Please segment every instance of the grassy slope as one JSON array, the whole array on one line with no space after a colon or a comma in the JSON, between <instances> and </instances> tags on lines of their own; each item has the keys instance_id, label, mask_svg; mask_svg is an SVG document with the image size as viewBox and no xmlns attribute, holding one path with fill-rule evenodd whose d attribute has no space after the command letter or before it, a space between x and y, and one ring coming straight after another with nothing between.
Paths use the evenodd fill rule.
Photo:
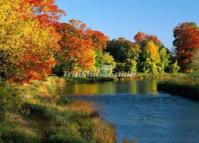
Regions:
<instances>
[{"instance_id":1,"label":"grassy slope","mask_svg":"<svg viewBox=\"0 0 199 143\"><path fill-rule=\"evenodd\" d=\"M0 123L0 143L53 143L116 143L115 129L108 123L102 120L99 116L94 106L90 103L83 101L71 101L66 97L58 96L57 94L64 86L64 81L57 78L51 77L45 82L40 82L38 81L34 82L30 85L25 85L20 88L23 94L23 104L22 109L18 113L10 111L6 114L6 120Z\"/></svg>"}]
</instances>

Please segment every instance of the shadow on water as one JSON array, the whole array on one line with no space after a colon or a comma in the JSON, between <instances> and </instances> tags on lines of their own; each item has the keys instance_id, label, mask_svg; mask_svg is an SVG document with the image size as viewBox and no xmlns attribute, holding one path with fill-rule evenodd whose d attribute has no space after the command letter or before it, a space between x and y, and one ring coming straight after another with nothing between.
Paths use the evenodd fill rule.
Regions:
<instances>
[{"instance_id":1,"label":"shadow on water","mask_svg":"<svg viewBox=\"0 0 199 143\"><path fill-rule=\"evenodd\" d=\"M66 88L65 95L72 95L74 99L81 100L86 100L91 102L95 104L103 118L108 121L114 124L117 129L117 133L118 143L121 143L124 138L135 140L139 143L198 143L199 139L199 103L181 98L176 96L170 96L169 94L163 93L157 91L157 81L151 80L153 81L130 81L110 82L90 84L68 84Z\"/></svg>"}]
</instances>

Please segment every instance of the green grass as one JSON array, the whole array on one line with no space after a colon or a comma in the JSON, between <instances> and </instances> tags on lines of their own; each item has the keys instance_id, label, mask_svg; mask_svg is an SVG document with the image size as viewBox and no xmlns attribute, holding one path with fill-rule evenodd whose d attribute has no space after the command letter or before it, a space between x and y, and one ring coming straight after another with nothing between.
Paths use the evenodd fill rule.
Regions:
<instances>
[{"instance_id":1,"label":"green grass","mask_svg":"<svg viewBox=\"0 0 199 143\"><path fill-rule=\"evenodd\" d=\"M20 102L22 104L17 113L13 108L9 108L9 110L3 110L5 118L6 119L0 122L0 143L115 143L116 139L115 130L113 126L99 118L99 115L95 108L91 103L84 101L71 101L68 97L64 96L60 96L60 92L65 85L63 80L56 77L51 77L45 81L35 81L30 84L28 84L21 86L17 86L21 98ZM3 98L7 95L12 95L8 89L1 94ZM4 104L7 102L6 99ZM6 87L2 87L3 89Z\"/></svg>"}]
</instances>

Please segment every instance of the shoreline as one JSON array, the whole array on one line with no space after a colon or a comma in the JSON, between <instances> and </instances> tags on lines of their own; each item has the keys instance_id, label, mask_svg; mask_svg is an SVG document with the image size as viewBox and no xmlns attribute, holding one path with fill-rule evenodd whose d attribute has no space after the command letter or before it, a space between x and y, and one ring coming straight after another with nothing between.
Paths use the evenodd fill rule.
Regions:
<instances>
[{"instance_id":1,"label":"shoreline","mask_svg":"<svg viewBox=\"0 0 199 143\"><path fill-rule=\"evenodd\" d=\"M0 142L31 143L41 143L45 142L54 143L58 142L77 143L90 143L97 142L104 143L102 142L116 143L116 132L114 127L109 123L103 120L100 116L94 105L89 102L72 100L69 97L61 95L61 91L65 86L65 81L63 78L53 77L48 77L47 81L34 81L30 84L23 85L19 85L15 88L9 85L2 87L3 90L0 89L0 95L3 94L7 96L0 96L0 99L5 98L6 99L0 100L0 105L4 105L0 107L0 117L4 116L2 119L0 118ZM16 101L11 95L12 91L19 98L20 99ZM15 104L7 105L11 101L15 101ZM22 91L19 96L16 90ZM6 103L1 103L3 100ZM21 105L18 108L18 103Z\"/></svg>"},{"instance_id":2,"label":"shoreline","mask_svg":"<svg viewBox=\"0 0 199 143\"><path fill-rule=\"evenodd\" d=\"M112 125L101 118L98 112L92 104L92 103L84 101L72 100L67 96L62 96L61 92L66 86L67 82L76 83L85 83L108 82L114 81L119 79L96 77L98 78L84 78L68 79L51 76L44 81L34 81L29 84L21 85L16 88L21 90L20 96L24 99L17 100L13 99L12 94L17 95L19 94L12 86L7 89L3 87L4 90L3 94L8 94L7 104L9 100L15 101L16 103L20 102L21 107L19 108L12 103L12 108L7 109L7 105L3 104L5 108L0 114L5 112L6 119L0 123L0 141L8 140L13 141L19 141L15 143L23 143L27 142L34 143L40 143L43 141L49 141L50 143L54 143L58 141L68 141L68 143L72 143L76 142L81 143L91 143L94 141L103 142L116 143L116 129ZM199 91L198 76L185 74L177 74L173 75L169 74L154 75L148 74L139 74L133 78L124 78L119 80L148 80L153 79L158 80L158 90L173 94L177 96L180 96L199 101Z\"/></svg>"},{"instance_id":3,"label":"shoreline","mask_svg":"<svg viewBox=\"0 0 199 143\"><path fill-rule=\"evenodd\" d=\"M158 82L158 90L168 93L170 93L175 96L179 96L184 97L190 99L199 101L199 85L192 85L188 83L183 83L179 81L160 81L162 82Z\"/></svg>"}]
</instances>

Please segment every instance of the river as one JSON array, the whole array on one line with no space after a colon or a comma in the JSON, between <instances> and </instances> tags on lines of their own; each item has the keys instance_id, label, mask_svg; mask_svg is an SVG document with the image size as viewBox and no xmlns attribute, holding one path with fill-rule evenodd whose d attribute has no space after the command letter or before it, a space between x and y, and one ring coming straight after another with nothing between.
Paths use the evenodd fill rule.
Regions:
<instances>
[{"instance_id":1,"label":"river","mask_svg":"<svg viewBox=\"0 0 199 143\"><path fill-rule=\"evenodd\" d=\"M124 138L127 138L135 141L138 143L199 143L199 103L177 96L172 96L166 93L161 92L157 90L157 82L153 80L148 80L146 81L120 81L99 83L87 84L68 84L66 89L65 94L74 96L72 97L79 100L86 100L94 103L102 117L109 122L116 126L118 143L121 143Z\"/></svg>"}]
</instances>

